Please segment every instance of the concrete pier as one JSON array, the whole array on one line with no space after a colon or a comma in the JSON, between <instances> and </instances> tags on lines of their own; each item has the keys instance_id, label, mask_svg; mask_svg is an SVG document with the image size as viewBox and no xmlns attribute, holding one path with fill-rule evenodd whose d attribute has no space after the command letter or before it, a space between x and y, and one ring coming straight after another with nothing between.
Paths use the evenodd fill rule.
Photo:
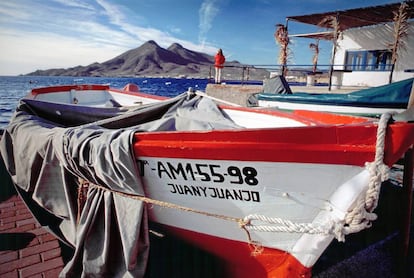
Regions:
<instances>
[{"instance_id":1,"label":"concrete pier","mask_svg":"<svg viewBox=\"0 0 414 278\"><path fill-rule=\"evenodd\" d=\"M245 107L252 106L256 105L249 105L249 101L252 95L263 92L263 85L244 85L222 84L208 84L205 91L208 96ZM343 87L329 91L327 86L290 86L290 88L293 93L297 92L316 93L329 93L336 94L347 93L368 88L366 87Z\"/></svg>"},{"instance_id":2,"label":"concrete pier","mask_svg":"<svg viewBox=\"0 0 414 278\"><path fill-rule=\"evenodd\" d=\"M259 93L263 91L263 85L238 85L216 84L208 84L206 88L206 95L229 102L235 104L246 107L249 106L248 103L249 97L254 94Z\"/></svg>"}]
</instances>

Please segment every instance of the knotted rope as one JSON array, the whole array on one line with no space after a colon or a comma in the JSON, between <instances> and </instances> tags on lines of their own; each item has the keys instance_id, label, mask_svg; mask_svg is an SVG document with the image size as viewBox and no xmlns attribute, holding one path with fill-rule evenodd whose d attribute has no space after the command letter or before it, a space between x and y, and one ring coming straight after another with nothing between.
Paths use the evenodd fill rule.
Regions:
<instances>
[{"instance_id":1,"label":"knotted rope","mask_svg":"<svg viewBox=\"0 0 414 278\"><path fill-rule=\"evenodd\" d=\"M335 235L338 241L344 241L344 236L351 233L355 233L367 228L371 227L373 221L377 219L377 215L373 212L377 206L382 182L383 182L389 178L389 167L383 163L385 148L385 139L388 122L392 116L390 113L382 114L378 124L375 160L372 162L364 164L370 175L370 178L367 191L364 199L361 198L352 211L347 214L342 229L336 228Z\"/></svg>"},{"instance_id":2,"label":"knotted rope","mask_svg":"<svg viewBox=\"0 0 414 278\"><path fill-rule=\"evenodd\" d=\"M375 160L365 165L370 175L368 187L365 197L360 199L352 211L348 212L345 217L345 220L339 223L332 221L326 224L302 223L297 223L279 218L268 217L261 215L249 215L244 218L244 222L246 222L245 229L264 232L284 232L297 233L320 234L332 234L336 237L338 241L344 241L347 234L358 232L371 226L372 221L377 220L377 215L372 211L377 207L381 184L384 181L388 179L389 167L383 163L386 132L389 120L393 114L386 113L382 115L378 123ZM254 225L252 221L258 221L271 225Z\"/></svg>"},{"instance_id":3,"label":"knotted rope","mask_svg":"<svg viewBox=\"0 0 414 278\"><path fill-rule=\"evenodd\" d=\"M194 91L190 88L187 93L187 94L192 95L192 94L207 98L212 100L226 105L238 107L242 107L241 105L231 102L221 99L217 98L200 91Z\"/></svg>"}]
</instances>

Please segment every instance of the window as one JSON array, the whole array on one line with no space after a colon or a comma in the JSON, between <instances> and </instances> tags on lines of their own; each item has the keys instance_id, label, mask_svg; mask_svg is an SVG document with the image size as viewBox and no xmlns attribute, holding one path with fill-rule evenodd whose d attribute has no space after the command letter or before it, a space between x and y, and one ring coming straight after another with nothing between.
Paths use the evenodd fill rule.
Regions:
<instances>
[{"instance_id":1,"label":"window","mask_svg":"<svg viewBox=\"0 0 414 278\"><path fill-rule=\"evenodd\" d=\"M391 57L392 53L388 50L366 50L362 51L346 51L346 60L345 69L355 71L387 71L391 69Z\"/></svg>"}]
</instances>

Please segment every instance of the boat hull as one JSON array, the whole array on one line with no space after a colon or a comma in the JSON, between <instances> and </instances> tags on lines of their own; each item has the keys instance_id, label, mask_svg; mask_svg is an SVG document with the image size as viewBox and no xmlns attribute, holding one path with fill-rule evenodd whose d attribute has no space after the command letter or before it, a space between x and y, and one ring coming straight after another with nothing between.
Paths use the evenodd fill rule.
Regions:
<instances>
[{"instance_id":1,"label":"boat hull","mask_svg":"<svg viewBox=\"0 0 414 278\"><path fill-rule=\"evenodd\" d=\"M414 80L412 78L382 86L370 88L345 94L325 93L303 93L299 92L292 94L283 94L261 93L257 94L258 105L262 107L271 107L283 110L306 110L336 113L378 117L384 113L395 112L400 113L407 109L410 105L414 90L413 84Z\"/></svg>"},{"instance_id":2,"label":"boat hull","mask_svg":"<svg viewBox=\"0 0 414 278\"><path fill-rule=\"evenodd\" d=\"M215 238L236 242L241 245L255 245L277 250L282 253L289 253L306 268L311 268L333 238L327 229L315 235L305 235L299 232L287 231L270 232L262 231L247 231L241 223L248 215L261 215L271 218L279 218L296 223L312 223L316 226L328 226L331 221L341 221L343 217L365 190L369 176L360 166L273 162L181 159L146 157L140 157L138 163L146 194L151 199L166 202L150 209L150 220L175 229L181 229ZM347 196L340 199L336 198L337 192L347 192ZM195 244L199 244L198 238L190 238ZM259 223L260 228L271 224ZM291 227L286 226L286 231Z\"/></svg>"},{"instance_id":3,"label":"boat hull","mask_svg":"<svg viewBox=\"0 0 414 278\"><path fill-rule=\"evenodd\" d=\"M335 113L356 115L376 117L380 116L382 114L392 112L400 113L407 109L406 108L380 107L358 106L347 105L333 104L320 104L298 103L278 101L273 101L259 100L258 103L259 107L273 108L281 110L285 110L289 111L296 110L306 110L326 112Z\"/></svg>"},{"instance_id":4,"label":"boat hull","mask_svg":"<svg viewBox=\"0 0 414 278\"><path fill-rule=\"evenodd\" d=\"M238 258L228 257L233 262L229 265L243 265L244 260L251 260L252 247L256 243L278 258L280 254L289 254L289 263L298 262L297 269L306 274L335 236L331 232L311 234L287 231L245 231L239 221L252 214L299 223L309 223L323 227L329 226L330 221L341 223L347 211L351 210L360 198L364 198L370 177L364 163L374 161L377 137L377 125L371 122L361 123L345 125L332 125L250 130L195 132L146 133L135 135L134 150L147 197L173 205L165 207L157 205L151 206L150 219L176 233L181 237L216 254L222 253L222 247L236 245L251 250ZM393 134L386 141L385 162L390 165L400 158L404 152L414 141L414 135L405 124L396 123L387 129L387 134ZM289 267L274 268L281 262L271 264L267 261L260 265L269 277L284 277L279 275L271 276L272 271L287 271ZM298 114L318 120L324 113L302 111ZM332 115L331 121L338 121L338 116ZM329 117L323 119L329 124ZM257 225L267 226L266 222Z\"/></svg>"},{"instance_id":5,"label":"boat hull","mask_svg":"<svg viewBox=\"0 0 414 278\"><path fill-rule=\"evenodd\" d=\"M227 260L233 277L259 276L276 277L309 276L311 268L325 249L335 237L343 237L342 230L345 217L366 195L373 174L366 168L366 163L376 160L378 133L378 120L299 110L289 114L279 112L207 105L210 109L196 117L197 122L202 116L208 118L207 129L188 128L183 130L177 130L176 122L169 121L166 130L138 129L137 125L151 108L157 108L150 111L165 110L180 101L199 104L204 100L185 95L156 105L134 108L125 113L126 118L106 116L98 122L92 120L91 125L70 125L87 139L80 144L74 139L74 152L87 160L79 162L90 172L103 174L98 178L92 177L96 184L108 178L111 182L93 186L100 191L108 191L112 194L144 201L147 205L149 219L168 232L176 235ZM82 111L96 111L110 99L135 105L140 97L146 103L145 96L128 91L114 90L98 86L73 86L35 90L26 100L31 112L46 109L62 127ZM386 133L384 145L384 163L391 167L414 142L414 128L412 124L394 123L385 128ZM100 152L92 155L87 151L102 151L113 143L107 136L122 133L121 149L111 150L103 160ZM220 125L213 129L211 120L212 112L217 112L227 120L232 120L236 125ZM93 134L99 130L105 139L89 142L89 131ZM177 109L177 117L193 118L193 114ZM128 164L117 164L119 152ZM133 127L125 132L124 128L131 118ZM124 190L124 180L134 180ZM65 115L63 107L72 112L69 117ZM77 173L79 167L77 163L71 173ZM159 102L159 99L148 98L149 102ZM73 160L68 156L67 168ZM110 169L106 162L114 162ZM96 163L90 163L90 154ZM100 95L100 102L93 102ZM66 151L59 158L67 157ZM120 185L111 183L118 180ZM40 124L35 120L32 125ZM100 168L107 170L99 173Z\"/></svg>"},{"instance_id":6,"label":"boat hull","mask_svg":"<svg viewBox=\"0 0 414 278\"><path fill-rule=\"evenodd\" d=\"M250 245L242 242L215 237L205 234L170 226L155 224L153 228L166 234L174 236L192 244L198 248L206 251L220 259L224 263L220 264L224 269L220 270L225 273L225 277L241 278L246 277L265 278L276 277L274 278L285 277L311 277L312 272L312 268L303 266L296 258L287 252L280 250L264 247L260 248L260 252L257 252L256 246Z\"/></svg>"}]
</instances>

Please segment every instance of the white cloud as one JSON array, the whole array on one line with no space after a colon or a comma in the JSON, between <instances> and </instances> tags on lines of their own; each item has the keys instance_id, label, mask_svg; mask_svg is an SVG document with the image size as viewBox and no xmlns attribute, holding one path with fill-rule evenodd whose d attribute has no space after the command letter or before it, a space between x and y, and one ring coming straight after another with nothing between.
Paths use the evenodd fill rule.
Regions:
<instances>
[{"instance_id":1,"label":"white cloud","mask_svg":"<svg viewBox=\"0 0 414 278\"><path fill-rule=\"evenodd\" d=\"M188 41L182 40L173 35L177 30L161 30L149 27L139 26L142 19L139 14L130 14L131 12L121 6L113 4L106 0L96 0L97 6L90 2L86 3L79 0L56 0L39 2L30 0L23 0L15 2L0 1L0 75L12 75L29 73L38 69L65 68L81 65L87 65L94 62L103 62L112 58L149 40L153 40L163 47L167 47L176 42L187 48L201 52L214 53L217 48L207 44L199 44ZM206 27L211 20L214 13L214 7L206 8L204 14Z\"/></svg>"},{"instance_id":2,"label":"white cloud","mask_svg":"<svg viewBox=\"0 0 414 278\"><path fill-rule=\"evenodd\" d=\"M10 2L6 2L2 1L1 3L0 1L0 22L8 22L9 19L12 18L17 21L25 20L31 17L31 16L30 12L26 10L22 7L21 3Z\"/></svg>"},{"instance_id":3,"label":"white cloud","mask_svg":"<svg viewBox=\"0 0 414 278\"><path fill-rule=\"evenodd\" d=\"M22 43L22 37L12 36L2 37L1 41L2 45L2 50L0 56L0 75L12 75L25 74L33 71L37 69L62 68L80 65L87 65L96 62L102 62L110 59L118 55L127 50L108 44L100 44L98 48L96 43L78 40L73 38L52 34L35 34L25 33L24 36L25 43ZM39 35L43 38L39 40Z\"/></svg>"},{"instance_id":4,"label":"white cloud","mask_svg":"<svg viewBox=\"0 0 414 278\"><path fill-rule=\"evenodd\" d=\"M216 51L216 47L207 44L204 40L202 44L196 44L189 41L185 41L173 36L166 31L160 30L154 28L148 27L143 27L129 23L126 19L127 17L123 14L121 9L117 6L112 4L105 0L97 0L98 2L105 10L106 15L110 18L110 22L118 26L122 30L131 36L131 39L134 39L137 44L138 45L150 40L156 41L160 46L165 47L169 47L173 43L179 43L185 47L191 49L195 51L204 52L211 54ZM206 9L205 16L210 17L208 14L211 13L211 7ZM182 31L180 30L174 29L169 31L173 33L177 33Z\"/></svg>"},{"instance_id":5,"label":"white cloud","mask_svg":"<svg viewBox=\"0 0 414 278\"><path fill-rule=\"evenodd\" d=\"M104 9L105 13L109 19L109 21L113 24L122 26L124 23L125 17L119 6L114 5L104 0L96 0L97 3Z\"/></svg>"},{"instance_id":6,"label":"white cloud","mask_svg":"<svg viewBox=\"0 0 414 278\"><path fill-rule=\"evenodd\" d=\"M84 1L80 0L53 0L54 2L70 7L80 8L84 9L88 9L93 10L93 6L92 6Z\"/></svg>"},{"instance_id":7,"label":"white cloud","mask_svg":"<svg viewBox=\"0 0 414 278\"><path fill-rule=\"evenodd\" d=\"M199 43L204 44L206 40L206 36L208 32L212 27L212 22L213 20L219 12L219 9L217 5L216 6L217 1L215 0L204 0L199 10Z\"/></svg>"},{"instance_id":8,"label":"white cloud","mask_svg":"<svg viewBox=\"0 0 414 278\"><path fill-rule=\"evenodd\" d=\"M182 32L182 30L178 27L170 26L172 27L169 27L170 32L177 34L181 34Z\"/></svg>"}]
</instances>

